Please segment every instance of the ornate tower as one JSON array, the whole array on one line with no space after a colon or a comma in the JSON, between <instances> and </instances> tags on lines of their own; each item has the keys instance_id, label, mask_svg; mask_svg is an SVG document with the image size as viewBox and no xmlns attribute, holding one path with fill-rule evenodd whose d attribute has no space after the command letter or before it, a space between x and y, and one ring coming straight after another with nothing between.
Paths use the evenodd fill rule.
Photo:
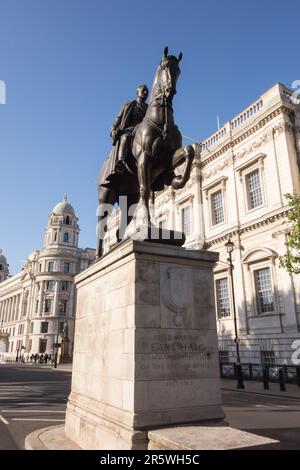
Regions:
<instances>
[{"instance_id":1,"label":"ornate tower","mask_svg":"<svg viewBox=\"0 0 300 470\"><path fill-rule=\"evenodd\" d=\"M9 275L9 265L7 262L6 258L2 253L2 249L0 249L0 282L1 282L7 279Z\"/></svg>"},{"instance_id":2,"label":"ornate tower","mask_svg":"<svg viewBox=\"0 0 300 470\"><path fill-rule=\"evenodd\" d=\"M49 216L48 220L48 224L45 231L45 238L44 247L45 249L52 248L57 248L63 246L77 249L78 245L79 228L78 219L75 214L73 207L68 202L66 193L64 196L64 200L55 206Z\"/></svg>"}]
</instances>

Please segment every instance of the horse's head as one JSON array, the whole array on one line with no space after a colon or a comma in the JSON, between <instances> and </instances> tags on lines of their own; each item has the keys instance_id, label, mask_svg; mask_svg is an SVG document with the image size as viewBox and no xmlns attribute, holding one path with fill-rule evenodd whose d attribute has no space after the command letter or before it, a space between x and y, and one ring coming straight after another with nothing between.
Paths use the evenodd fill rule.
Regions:
<instances>
[{"instance_id":1,"label":"horse's head","mask_svg":"<svg viewBox=\"0 0 300 470\"><path fill-rule=\"evenodd\" d=\"M168 47L165 47L163 57L159 65L158 69L157 80L157 84L164 96L168 98L172 98L176 93L176 86L177 80L180 74L179 62L182 58L182 53L180 53L178 57L172 55L168 55Z\"/></svg>"}]
</instances>

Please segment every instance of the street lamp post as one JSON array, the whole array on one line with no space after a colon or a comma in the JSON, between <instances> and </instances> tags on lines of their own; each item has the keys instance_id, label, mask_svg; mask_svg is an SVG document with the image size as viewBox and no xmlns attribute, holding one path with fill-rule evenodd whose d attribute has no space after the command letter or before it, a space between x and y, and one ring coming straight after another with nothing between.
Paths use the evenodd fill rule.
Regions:
<instances>
[{"instance_id":1,"label":"street lamp post","mask_svg":"<svg viewBox=\"0 0 300 470\"><path fill-rule=\"evenodd\" d=\"M58 352L58 348L59 348L58 344L60 325L61 314L62 306L60 301L59 303L58 320L57 330L56 335L56 339L54 351L54 356L53 367L56 368L57 368Z\"/></svg>"},{"instance_id":2,"label":"street lamp post","mask_svg":"<svg viewBox=\"0 0 300 470\"><path fill-rule=\"evenodd\" d=\"M233 279L233 272L232 253L234 246L234 244L229 237L225 245L229 258L228 257L230 271L231 287L232 300L233 308L234 323L235 335L234 341L236 346L236 358L237 362L236 366L237 374L237 389L244 389L244 386L242 372L242 367L240 357L239 342L237 322L236 309L235 299L235 295Z\"/></svg>"}]
</instances>

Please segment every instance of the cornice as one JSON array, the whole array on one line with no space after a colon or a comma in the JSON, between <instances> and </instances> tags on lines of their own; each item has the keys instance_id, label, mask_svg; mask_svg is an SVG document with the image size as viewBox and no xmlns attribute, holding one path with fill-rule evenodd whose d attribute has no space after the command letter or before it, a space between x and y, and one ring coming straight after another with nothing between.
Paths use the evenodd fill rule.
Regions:
<instances>
[{"instance_id":1,"label":"cornice","mask_svg":"<svg viewBox=\"0 0 300 470\"><path fill-rule=\"evenodd\" d=\"M282 114L288 116L289 116L292 110L284 104L281 104L278 108L272 111L257 122L238 136L234 137L215 152L205 158L202 162L202 168L214 160L239 144L247 138L262 128L273 119ZM292 124L287 121L285 124L285 128L292 129Z\"/></svg>"},{"instance_id":2,"label":"cornice","mask_svg":"<svg viewBox=\"0 0 300 470\"><path fill-rule=\"evenodd\" d=\"M207 248L223 243L230 237L230 238L250 232L255 230L263 226L269 225L273 223L277 220L287 217L287 216L291 209L285 209L282 211L268 216L263 219L256 221L240 227L236 227L219 236L205 240L205 244Z\"/></svg>"}]
</instances>

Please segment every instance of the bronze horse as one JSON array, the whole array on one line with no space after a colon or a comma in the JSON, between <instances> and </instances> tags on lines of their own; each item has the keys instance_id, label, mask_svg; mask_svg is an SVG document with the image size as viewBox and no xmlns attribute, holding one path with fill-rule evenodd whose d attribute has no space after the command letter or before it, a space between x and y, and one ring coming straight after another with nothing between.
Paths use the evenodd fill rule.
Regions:
<instances>
[{"instance_id":1,"label":"bronze horse","mask_svg":"<svg viewBox=\"0 0 300 470\"><path fill-rule=\"evenodd\" d=\"M98 239L97 246L97 259L102 255L103 247L103 237L107 229L107 219L110 210L102 210L103 207L112 207L119 201L121 196L127 196L127 208L139 202L143 211L143 217L150 227L151 222L149 208L149 201L151 192L162 190L166 185L170 185L175 189L183 188L189 178L194 157L194 150L192 146L182 147L182 136L174 121L172 104L173 98L176 93L176 85L180 72L179 63L182 58L182 52L178 57L168 54L168 48L166 47L161 61L157 69L152 89L151 100L143 121L136 127L132 139L132 157L130 162L127 166L129 174L117 175L111 179L111 183L103 185L103 168L99 178L99 206L97 234ZM133 217L128 214L128 209L123 210L121 206L121 225L125 223L126 227ZM184 163L182 175L175 175L174 169Z\"/></svg>"}]
</instances>

